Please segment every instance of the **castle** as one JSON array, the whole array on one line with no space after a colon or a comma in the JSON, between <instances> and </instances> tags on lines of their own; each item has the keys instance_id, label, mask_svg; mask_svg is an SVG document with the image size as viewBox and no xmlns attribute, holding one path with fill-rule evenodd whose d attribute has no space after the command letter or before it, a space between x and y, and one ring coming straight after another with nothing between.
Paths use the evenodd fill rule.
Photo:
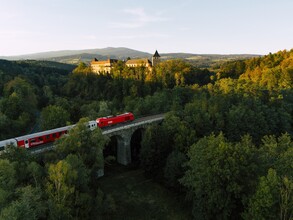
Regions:
<instances>
[{"instance_id":1,"label":"castle","mask_svg":"<svg viewBox=\"0 0 293 220\"><path fill-rule=\"evenodd\" d=\"M160 61L160 56L157 49L152 57L152 61L146 58L142 59L131 59L126 61L125 64L127 67L131 67L135 68L138 67L143 66L149 69L150 70L152 70L152 67L156 66ZM109 59L101 61L98 61L95 57L95 59L91 61L90 65L93 72L96 73L100 74L101 73L110 73L113 66L119 60L115 59Z\"/></svg>"},{"instance_id":2,"label":"castle","mask_svg":"<svg viewBox=\"0 0 293 220\"><path fill-rule=\"evenodd\" d=\"M95 59L91 61L90 65L93 72L96 73L110 73L114 63L118 62L118 60L116 59L110 59L102 61L98 61L95 57Z\"/></svg>"}]
</instances>

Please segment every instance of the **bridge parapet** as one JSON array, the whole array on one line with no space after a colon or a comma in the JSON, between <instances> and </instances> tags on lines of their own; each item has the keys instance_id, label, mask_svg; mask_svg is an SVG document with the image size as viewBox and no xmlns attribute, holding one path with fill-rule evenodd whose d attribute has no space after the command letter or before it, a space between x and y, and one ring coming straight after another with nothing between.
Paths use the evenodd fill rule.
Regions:
<instances>
[{"instance_id":1,"label":"bridge parapet","mask_svg":"<svg viewBox=\"0 0 293 220\"><path fill-rule=\"evenodd\" d=\"M165 118L162 116L160 117L159 117L147 120L136 122L130 123L132 124L127 124L122 126L116 127L112 129L107 130L102 132L102 134L106 135L109 134L116 132L117 132L130 129L132 128L136 128L141 127L141 126L150 124L155 122L159 122L163 120Z\"/></svg>"},{"instance_id":2,"label":"bridge parapet","mask_svg":"<svg viewBox=\"0 0 293 220\"><path fill-rule=\"evenodd\" d=\"M124 165L127 165L131 163L131 148L130 144L133 133L138 129L142 128L146 128L148 125L161 122L164 118L163 116L159 115L158 117L147 119L149 120L143 120L136 122L135 121L129 124L127 124L117 127L112 128L108 130L103 131L102 133L103 135L107 135L108 137L117 136L117 153L116 158L117 156L117 162Z\"/></svg>"}]
</instances>

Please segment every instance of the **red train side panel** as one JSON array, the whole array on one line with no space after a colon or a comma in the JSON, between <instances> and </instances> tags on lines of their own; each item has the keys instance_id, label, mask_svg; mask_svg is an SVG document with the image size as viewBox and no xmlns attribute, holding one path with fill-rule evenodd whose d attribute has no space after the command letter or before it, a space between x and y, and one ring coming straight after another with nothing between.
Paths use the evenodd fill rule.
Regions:
<instances>
[{"instance_id":1,"label":"red train side panel","mask_svg":"<svg viewBox=\"0 0 293 220\"><path fill-rule=\"evenodd\" d=\"M134 120L134 116L133 114L129 112L130 113L126 113L119 115L115 116L111 116L99 118L96 119L97 124L100 128L109 126L114 125L125 122L129 121L133 121Z\"/></svg>"},{"instance_id":2,"label":"red train side panel","mask_svg":"<svg viewBox=\"0 0 293 220\"><path fill-rule=\"evenodd\" d=\"M52 142L59 138L64 134L68 132L65 130L63 131L57 132L45 135L38 136L25 138L17 138L17 144L19 147L28 148L35 147L44 144Z\"/></svg>"},{"instance_id":3,"label":"red train side panel","mask_svg":"<svg viewBox=\"0 0 293 220\"><path fill-rule=\"evenodd\" d=\"M44 144L52 142L59 138L63 135L68 132L68 130L73 126L68 126L60 128L59 128L41 132L36 133L19 137L15 138L17 142L17 146L23 148L29 148L38 146Z\"/></svg>"}]
</instances>

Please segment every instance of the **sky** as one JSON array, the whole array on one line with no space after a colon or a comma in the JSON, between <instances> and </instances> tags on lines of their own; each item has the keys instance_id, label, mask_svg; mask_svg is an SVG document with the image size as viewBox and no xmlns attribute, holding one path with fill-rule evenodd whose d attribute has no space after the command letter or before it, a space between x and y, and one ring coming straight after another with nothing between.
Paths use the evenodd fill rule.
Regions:
<instances>
[{"instance_id":1,"label":"sky","mask_svg":"<svg viewBox=\"0 0 293 220\"><path fill-rule=\"evenodd\" d=\"M153 53L156 49L160 53L181 52L201 54L264 54L273 53L285 49L289 50L293 48L293 0L149 0L145 1L137 0L11 0L0 0L0 56L18 55L49 51L88 49L111 47L125 47L146 52Z\"/></svg>"}]
</instances>

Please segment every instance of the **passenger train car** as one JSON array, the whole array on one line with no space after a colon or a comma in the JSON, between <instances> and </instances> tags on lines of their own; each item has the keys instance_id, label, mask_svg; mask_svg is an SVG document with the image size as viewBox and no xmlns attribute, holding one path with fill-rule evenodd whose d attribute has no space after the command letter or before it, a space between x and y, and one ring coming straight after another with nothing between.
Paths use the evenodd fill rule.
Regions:
<instances>
[{"instance_id":1,"label":"passenger train car","mask_svg":"<svg viewBox=\"0 0 293 220\"><path fill-rule=\"evenodd\" d=\"M29 148L38 147L38 146L52 142L61 137L62 135L67 134L70 129L76 125L69 125L71 126L67 126L54 129L27 135L0 141L0 151L4 150L5 146L10 145L17 147L25 148ZM98 127L103 128L108 126L117 125L117 124L135 120L134 119L134 115L131 113L125 113L120 115L114 116L109 116L96 119L96 121L89 121L87 126L90 130L94 130Z\"/></svg>"}]
</instances>

